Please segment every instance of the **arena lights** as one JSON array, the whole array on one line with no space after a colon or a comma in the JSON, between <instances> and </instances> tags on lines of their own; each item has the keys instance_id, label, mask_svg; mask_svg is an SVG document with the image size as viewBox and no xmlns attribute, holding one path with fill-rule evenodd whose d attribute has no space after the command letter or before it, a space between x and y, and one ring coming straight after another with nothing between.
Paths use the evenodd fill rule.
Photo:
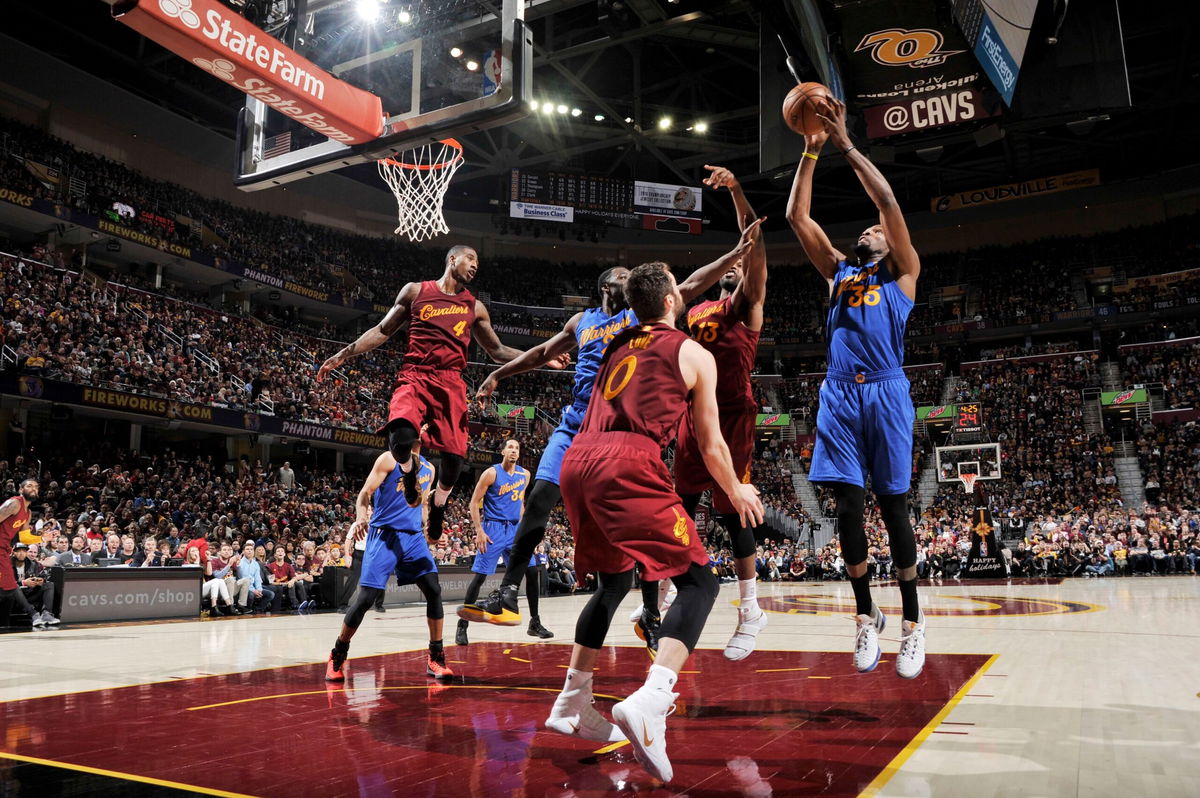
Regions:
<instances>
[{"instance_id":1,"label":"arena lights","mask_svg":"<svg viewBox=\"0 0 1200 798\"><path fill-rule=\"evenodd\" d=\"M700 121L695 123L693 127L695 132L700 134L704 134L708 132L708 122Z\"/></svg>"},{"instance_id":2,"label":"arena lights","mask_svg":"<svg viewBox=\"0 0 1200 798\"><path fill-rule=\"evenodd\" d=\"M407 25L411 22L413 18L411 13L407 9L402 9L397 16L399 23Z\"/></svg>"},{"instance_id":3,"label":"arena lights","mask_svg":"<svg viewBox=\"0 0 1200 798\"><path fill-rule=\"evenodd\" d=\"M454 46L449 51L452 58L458 58L463 55L463 51L460 47Z\"/></svg>"},{"instance_id":4,"label":"arena lights","mask_svg":"<svg viewBox=\"0 0 1200 798\"><path fill-rule=\"evenodd\" d=\"M542 103L541 108L542 112L546 114L551 114L554 112L555 106L552 102L546 102Z\"/></svg>"},{"instance_id":5,"label":"arena lights","mask_svg":"<svg viewBox=\"0 0 1200 798\"><path fill-rule=\"evenodd\" d=\"M576 107L570 110L570 115L576 118L582 115L582 110Z\"/></svg>"},{"instance_id":6,"label":"arena lights","mask_svg":"<svg viewBox=\"0 0 1200 798\"><path fill-rule=\"evenodd\" d=\"M658 129L664 131L668 130L672 127L673 121L670 116L663 116L658 119L657 125Z\"/></svg>"},{"instance_id":7,"label":"arena lights","mask_svg":"<svg viewBox=\"0 0 1200 798\"><path fill-rule=\"evenodd\" d=\"M560 114L568 114L568 107L564 104L558 104L556 107L557 112Z\"/></svg>"},{"instance_id":8,"label":"arena lights","mask_svg":"<svg viewBox=\"0 0 1200 798\"><path fill-rule=\"evenodd\" d=\"M366 22L374 22L378 20L381 10L379 0L357 0L354 7L356 15L362 20Z\"/></svg>"},{"instance_id":9,"label":"arena lights","mask_svg":"<svg viewBox=\"0 0 1200 798\"><path fill-rule=\"evenodd\" d=\"M473 72L479 69L479 63L474 60L468 60L465 65L466 69Z\"/></svg>"},{"instance_id":10,"label":"arena lights","mask_svg":"<svg viewBox=\"0 0 1200 798\"><path fill-rule=\"evenodd\" d=\"M593 118L595 122L602 122L604 121L606 117L602 114L595 114Z\"/></svg>"}]
</instances>

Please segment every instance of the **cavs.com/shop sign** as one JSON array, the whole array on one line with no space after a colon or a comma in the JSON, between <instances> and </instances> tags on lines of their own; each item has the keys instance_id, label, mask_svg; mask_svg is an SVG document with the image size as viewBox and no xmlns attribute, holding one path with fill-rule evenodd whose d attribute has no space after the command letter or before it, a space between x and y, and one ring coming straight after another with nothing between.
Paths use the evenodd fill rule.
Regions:
<instances>
[{"instance_id":1,"label":"cavs.com/shop sign","mask_svg":"<svg viewBox=\"0 0 1200 798\"><path fill-rule=\"evenodd\" d=\"M379 97L343 82L302 57L216 0L133 0L114 4L112 13L121 22L255 99L335 141L347 144L363 143L377 139L383 130L383 111Z\"/></svg>"},{"instance_id":2,"label":"cavs.com/shop sign","mask_svg":"<svg viewBox=\"0 0 1200 798\"><path fill-rule=\"evenodd\" d=\"M987 105L979 91L970 88L949 93L875 106L865 107L864 114L866 119L868 137L875 139L973 121L997 115L998 109Z\"/></svg>"}]
</instances>

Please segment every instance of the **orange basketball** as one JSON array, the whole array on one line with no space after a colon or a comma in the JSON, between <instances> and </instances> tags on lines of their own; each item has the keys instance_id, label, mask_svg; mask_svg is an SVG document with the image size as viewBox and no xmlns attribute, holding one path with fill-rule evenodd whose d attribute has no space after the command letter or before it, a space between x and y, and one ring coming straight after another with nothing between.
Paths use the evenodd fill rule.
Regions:
<instances>
[{"instance_id":1,"label":"orange basketball","mask_svg":"<svg viewBox=\"0 0 1200 798\"><path fill-rule=\"evenodd\" d=\"M817 114L827 114L828 110L827 101L833 98L828 88L822 84L815 82L805 82L794 87L786 96L782 109L784 121L791 130L801 135L817 133L824 128Z\"/></svg>"}]
</instances>

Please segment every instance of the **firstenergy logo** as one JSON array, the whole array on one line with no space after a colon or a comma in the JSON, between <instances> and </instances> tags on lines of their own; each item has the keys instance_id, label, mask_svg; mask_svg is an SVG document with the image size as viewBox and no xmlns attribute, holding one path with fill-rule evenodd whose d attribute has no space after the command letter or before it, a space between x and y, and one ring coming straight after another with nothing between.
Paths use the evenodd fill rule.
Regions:
<instances>
[{"instance_id":1,"label":"firstenergy logo","mask_svg":"<svg viewBox=\"0 0 1200 798\"><path fill-rule=\"evenodd\" d=\"M253 32L246 34L234 29L229 19L224 18L218 9L209 9L205 13L203 22L192 6L192 0L157 0L160 11L184 26L200 32L204 37L217 43L230 57L192 58L194 64L238 89L312 129L336 141L352 142L355 138L331 124L323 114L298 105L296 100L283 96L276 87L257 77L238 77L238 61L244 61L263 69L318 101L325 99L325 84L323 80L289 59L289 53L274 46L271 38L262 34L267 43L260 42Z\"/></svg>"}]
</instances>

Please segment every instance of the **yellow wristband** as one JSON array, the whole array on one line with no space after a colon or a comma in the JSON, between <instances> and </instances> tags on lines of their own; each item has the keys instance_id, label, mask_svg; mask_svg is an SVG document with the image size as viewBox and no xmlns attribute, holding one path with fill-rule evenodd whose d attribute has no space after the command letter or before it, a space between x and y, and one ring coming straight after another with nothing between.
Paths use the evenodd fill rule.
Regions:
<instances>
[{"instance_id":1,"label":"yellow wristband","mask_svg":"<svg viewBox=\"0 0 1200 798\"><path fill-rule=\"evenodd\" d=\"M818 161L818 156L812 153L808 152L803 152L803 156L810 159L814 161Z\"/></svg>"}]
</instances>

